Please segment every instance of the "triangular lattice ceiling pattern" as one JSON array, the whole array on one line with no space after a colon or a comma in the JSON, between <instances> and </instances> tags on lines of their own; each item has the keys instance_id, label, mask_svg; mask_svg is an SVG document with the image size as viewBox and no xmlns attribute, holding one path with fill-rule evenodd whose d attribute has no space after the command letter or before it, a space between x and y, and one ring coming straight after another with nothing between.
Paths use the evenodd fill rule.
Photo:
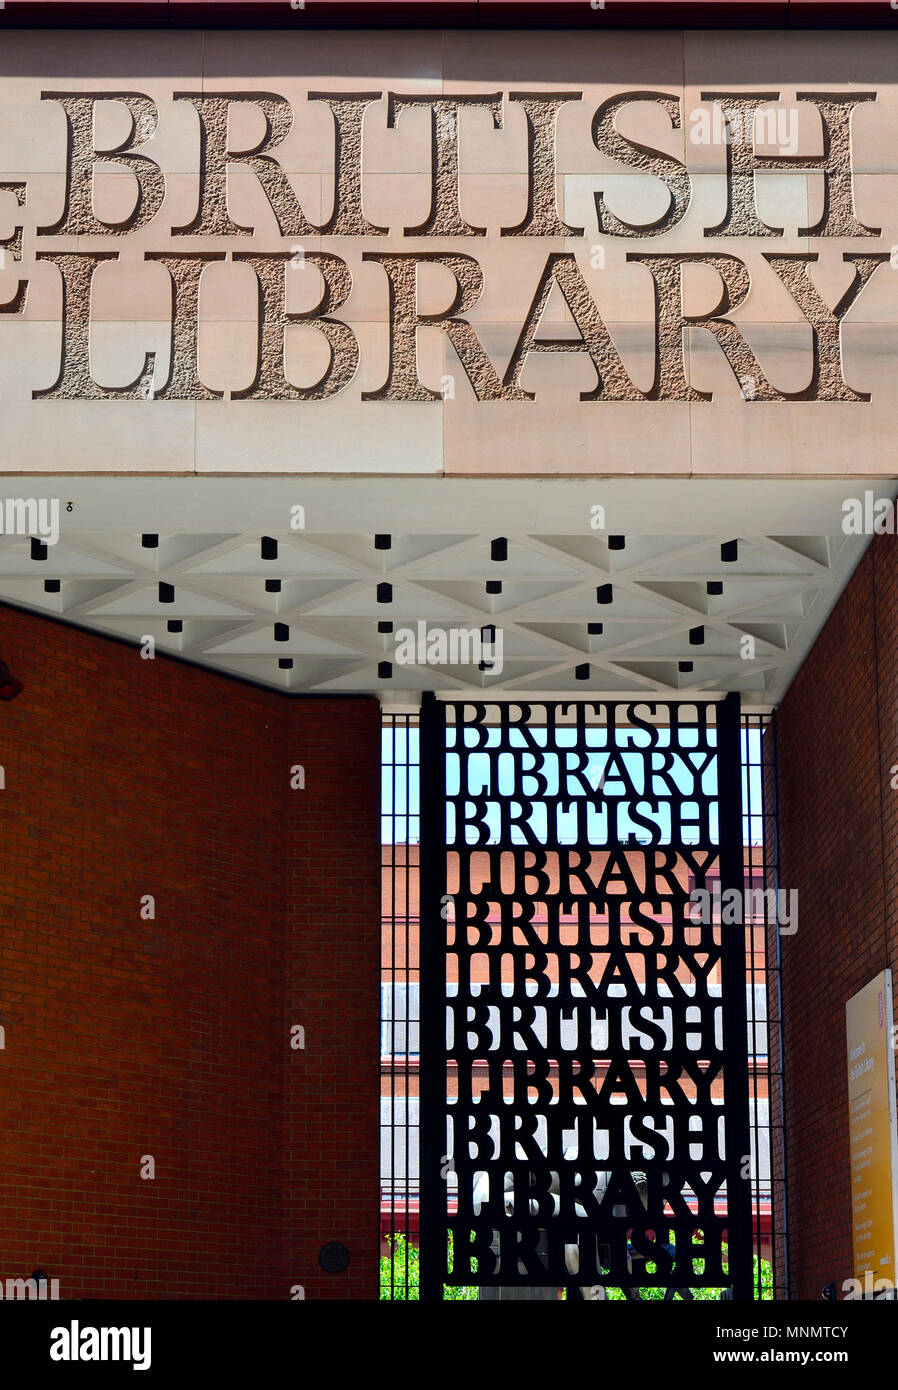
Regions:
<instances>
[{"instance_id":1,"label":"triangular lattice ceiling pattern","mask_svg":"<svg viewBox=\"0 0 898 1390\"><path fill-rule=\"evenodd\" d=\"M748 704L769 707L779 700L863 548L863 539L846 537L838 524L826 534L741 534L738 506L722 508L719 529L672 535L582 530L574 535L552 526L516 531L491 515L477 516L490 530L460 529L456 521L473 510L431 508L431 530L402 531L402 506L397 506L396 530L234 528L235 508L223 506L213 529L131 530L128 525L81 530L87 508L65 525L58 544L42 548L26 537L0 536L0 598L136 644L152 635L158 650L289 692L375 692L391 705L414 704L423 689L460 693L669 696L740 690ZM429 628L498 628L502 634L502 669L498 672L467 665L404 664L396 660L397 632L421 621ZM160 518L152 506L143 509L148 527Z\"/></svg>"}]
</instances>

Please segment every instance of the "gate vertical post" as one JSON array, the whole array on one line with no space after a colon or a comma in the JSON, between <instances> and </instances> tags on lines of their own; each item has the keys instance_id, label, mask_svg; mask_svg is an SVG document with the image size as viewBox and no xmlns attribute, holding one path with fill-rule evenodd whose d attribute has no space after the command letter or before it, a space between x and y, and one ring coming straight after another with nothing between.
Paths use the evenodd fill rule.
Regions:
<instances>
[{"instance_id":1,"label":"gate vertical post","mask_svg":"<svg viewBox=\"0 0 898 1390\"><path fill-rule=\"evenodd\" d=\"M446 799L445 794L446 708L431 692L423 693L419 729L420 867L419 902L419 1105L420 1136L419 1205L419 1296L422 1301L441 1301L446 1250L446 1182L441 1172L445 1138L446 1052L446 995L443 942L436 934L446 928L440 909L446 882Z\"/></svg>"},{"instance_id":2,"label":"gate vertical post","mask_svg":"<svg viewBox=\"0 0 898 1390\"><path fill-rule=\"evenodd\" d=\"M734 1299L744 1301L754 1298L752 1246L751 1179L744 1176L750 1155L748 1036L746 997L746 937L743 911L737 924L721 925L724 1072L726 1079L725 1138L726 1151L729 1266ZM738 693L730 693L717 705L719 846L722 902L728 889L737 890L739 903L744 903L745 882L742 818L742 771L740 699Z\"/></svg>"}]
</instances>

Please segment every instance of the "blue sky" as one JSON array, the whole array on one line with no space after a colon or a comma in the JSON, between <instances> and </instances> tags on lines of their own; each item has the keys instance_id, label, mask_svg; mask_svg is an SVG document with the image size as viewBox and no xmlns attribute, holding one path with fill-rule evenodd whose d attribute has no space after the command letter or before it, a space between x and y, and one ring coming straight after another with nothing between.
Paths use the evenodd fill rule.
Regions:
<instances>
[{"instance_id":1,"label":"blue sky","mask_svg":"<svg viewBox=\"0 0 898 1390\"><path fill-rule=\"evenodd\" d=\"M418 728L384 727L382 746L382 843L419 841ZM587 730L587 744L594 738L595 753L584 774L595 788L604 777L604 792L614 801L627 796L622 776L627 776L646 799L635 804L666 833L669 822L664 810L666 786L659 773L654 775L651 786L646 783L643 755L631 749L640 745L641 730L620 730L617 745L606 746L607 733L603 725ZM537 796L538 786L533 775L527 780L526 773L540 773L547 779L549 796L555 795L568 765L563 750L575 747L576 729L556 729L555 748L544 758L532 751L525 759L524 794L536 802L530 825L538 835L546 830L544 807ZM496 755L468 754L468 784L476 793L508 799L514 788L512 765L520 755L507 752ZM743 800L749 795L753 812L761 811L759 729L743 730ZM673 752L674 763L667 775L684 792L692 789L703 758L691 750L685 737ZM459 760L453 749L454 730L450 730L447 754L447 789L452 793L458 790ZM590 838L599 842L607 829L607 812L601 807L590 809ZM760 843L762 830L760 814L742 816L745 842ZM631 821L621 801L617 832L638 837L646 832ZM716 796L716 759L701 776L701 789L706 796ZM573 809L558 818L557 830L563 840L573 839L575 822ZM587 800L585 790L568 779L567 794ZM669 749L669 731L660 728L658 750ZM498 815L488 811L487 823L497 827ZM616 753L617 768L607 766L611 753ZM712 836L716 837L716 807L712 813ZM496 785L490 787L491 766L495 768ZM391 831L391 808L395 813L395 831ZM530 730L538 739L546 730ZM652 794L661 799L653 809ZM498 730L491 731L498 740Z\"/></svg>"}]
</instances>

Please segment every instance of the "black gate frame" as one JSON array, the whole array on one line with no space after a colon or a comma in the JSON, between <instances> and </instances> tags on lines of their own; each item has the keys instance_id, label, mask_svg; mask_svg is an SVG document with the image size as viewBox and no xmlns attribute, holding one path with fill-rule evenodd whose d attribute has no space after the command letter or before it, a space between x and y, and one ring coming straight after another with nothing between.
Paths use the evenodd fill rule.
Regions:
<instances>
[{"instance_id":1,"label":"black gate frame","mask_svg":"<svg viewBox=\"0 0 898 1390\"><path fill-rule=\"evenodd\" d=\"M444 908L447 892L446 798L446 705L429 693L423 696L420 721L421 891L420 900L421 1057L420 1076L421 1161L420 1166L420 1299L441 1301L445 1272L448 1212L446 1154L446 925ZM722 1025L722 1070L726 1101L724 1117L729 1282L736 1301L753 1299L752 1211L751 1206L748 1038L746 1003L745 933L741 928L721 931L720 958ZM721 701L650 699L611 701L534 700L505 702L568 711L578 705L614 711L643 707L652 712L676 704L711 707L715 710L718 786L718 855L721 895L734 888L742 896L744 883L741 789L741 728L739 695L731 693ZM533 1286L555 1282L545 1275L540 1278L509 1272L507 1259L502 1278L482 1282ZM653 1285L668 1281L634 1274L628 1281L616 1276L597 1281L588 1277L566 1282ZM682 1286L705 1287L721 1283L710 1275L673 1281ZM485 693L483 700L462 699L451 703L458 709L475 704L494 706L501 702ZM626 847L609 838L606 849ZM549 1259L557 1275L557 1255ZM527 1225L529 1214L515 1223ZM532 1161L520 1160L523 1169Z\"/></svg>"}]
</instances>

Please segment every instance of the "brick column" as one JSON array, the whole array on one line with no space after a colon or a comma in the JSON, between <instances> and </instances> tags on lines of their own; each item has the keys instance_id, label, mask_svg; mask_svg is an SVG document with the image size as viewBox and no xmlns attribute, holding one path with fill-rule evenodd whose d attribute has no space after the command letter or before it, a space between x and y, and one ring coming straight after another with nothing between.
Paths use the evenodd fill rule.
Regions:
<instances>
[{"instance_id":1,"label":"brick column","mask_svg":"<svg viewBox=\"0 0 898 1390\"><path fill-rule=\"evenodd\" d=\"M289 1285L303 1285L307 1298L377 1298L379 1245L380 941L380 708L375 698L294 702L289 708L283 782L286 787L289 767L303 766L305 789L287 791L286 836L285 1037L295 1024L305 1028L305 1050L289 1050L285 1078L284 1139L284 1219ZM326 1273L319 1264L319 1250L330 1243L347 1247L350 1265L341 1273Z\"/></svg>"}]
</instances>

